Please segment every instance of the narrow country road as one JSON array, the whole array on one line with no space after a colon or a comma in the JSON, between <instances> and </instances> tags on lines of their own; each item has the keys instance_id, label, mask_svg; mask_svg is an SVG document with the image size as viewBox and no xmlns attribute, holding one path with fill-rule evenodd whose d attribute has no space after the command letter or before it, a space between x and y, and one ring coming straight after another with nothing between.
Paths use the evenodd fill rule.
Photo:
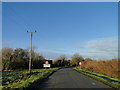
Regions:
<instances>
[{"instance_id":1,"label":"narrow country road","mask_svg":"<svg viewBox=\"0 0 120 90\"><path fill-rule=\"evenodd\" d=\"M110 87L102 83L90 78L86 76L84 76L84 75L72 70L71 68L64 68L62 69L61 69L54 73L47 79L45 81L38 85L36 85L36 88L110 88Z\"/></svg>"}]
</instances>

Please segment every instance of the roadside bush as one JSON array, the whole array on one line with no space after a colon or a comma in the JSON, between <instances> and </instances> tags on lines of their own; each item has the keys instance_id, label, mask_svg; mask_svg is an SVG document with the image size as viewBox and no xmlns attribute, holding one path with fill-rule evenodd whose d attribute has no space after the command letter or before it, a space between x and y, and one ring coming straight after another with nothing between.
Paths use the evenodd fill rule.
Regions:
<instances>
[{"instance_id":1,"label":"roadside bush","mask_svg":"<svg viewBox=\"0 0 120 90\"><path fill-rule=\"evenodd\" d=\"M98 60L100 61L92 60L85 60L82 65L82 69L94 72L106 75L111 77L118 78L118 60L117 59L113 59L111 60Z\"/></svg>"}]
</instances>

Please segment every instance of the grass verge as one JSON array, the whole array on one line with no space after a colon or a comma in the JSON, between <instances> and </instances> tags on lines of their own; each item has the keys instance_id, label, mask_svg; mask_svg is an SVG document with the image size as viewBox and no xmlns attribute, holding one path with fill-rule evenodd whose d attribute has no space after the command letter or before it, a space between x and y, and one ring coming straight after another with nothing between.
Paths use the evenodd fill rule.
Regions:
<instances>
[{"instance_id":1,"label":"grass verge","mask_svg":"<svg viewBox=\"0 0 120 90\"><path fill-rule=\"evenodd\" d=\"M39 79L39 81L45 79L46 78L55 71L59 69L60 68L53 68L49 69L33 69L30 75L28 72L28 70L22 71L9 71L3 72L3 76L4 75L2 78L3 82L2 85L2 89L11 88L27 88L33 83L37 82Z\"/></svg>"},{"instance_id":2,"label":"grass verge","mask_svg":"<svg viewBox=\"0 0 120 90\"><path fill-rule=\"evenodd\" d=\"M96 73L88 71L86 71L82 69L73 68L73 70L77 71L85 75L95 79L99 81L104 83L105 84L110 86L115 89L120 89L120 80L115 78L108 77L108 76Z\"/></svg>"}]
</instances>

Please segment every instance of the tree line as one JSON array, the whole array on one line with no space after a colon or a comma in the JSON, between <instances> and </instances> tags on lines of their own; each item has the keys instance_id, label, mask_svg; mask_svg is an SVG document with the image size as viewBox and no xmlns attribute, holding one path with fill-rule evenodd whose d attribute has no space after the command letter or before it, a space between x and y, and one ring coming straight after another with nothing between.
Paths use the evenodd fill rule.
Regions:
<instances>
[{"instance_id":1,"label":"tree line","mask_svg":"<svg viewBox=\"0 0 120 90\"><path fill-rule=\"evenodd\" d=\"M17 48L13 50L12 48L3 48L2 51L2 70L8 70L23 69L28 69L29 65L28 67L29 63L29 50L27 49ZM32 52L32 68L42 68L43 62L45 59L42 55L40 55L37 53L33 51Z\"/></svg>"},{"instance_id":2,"label":"tree line","mask_svg":"<svg viewBox=\"0 0 120 90\"><path fill-rule=\"evenodd\" d=\"M7 48L2 48L2 70L9 70L24 69L28 69L29 65L29 53L30 53L28 49L16 48L17 49ZM78 66L79 62L81 61L83 62L88 59L88 60L92 60L88 58L86 59L85 59L81 56L78 54L74 54L71 58L71 60L67 60L67 57L64 55L62 55L55 60L53 61L53 65L51 66L55 67L68 66ZM34 51L32 51L32 68L34 69L39 68L43 68L44 61L46 60L43 56L38 53L37 53Z\"/></svg>"},{"instance_id":3,"label":"tree line","mask_svg":"<svg viewBox=\"0 0 120 90\"><path fill-rule=\"evenodd\" d=\"M57 66L78 66L80 61L83 62L85 61L83 57L78 54L74 54L71 58L71 60L67 60L67 57L64 55L62 55L54 61L54 64Z\"/></svg>"}]
</instances>

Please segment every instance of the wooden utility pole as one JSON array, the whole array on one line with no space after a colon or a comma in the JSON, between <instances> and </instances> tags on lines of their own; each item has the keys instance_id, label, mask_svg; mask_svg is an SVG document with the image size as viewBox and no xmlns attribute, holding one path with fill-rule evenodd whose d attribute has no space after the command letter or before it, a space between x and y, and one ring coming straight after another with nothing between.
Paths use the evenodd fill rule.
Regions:
<instances>
[{"instance_id":1,"label":"wooden utility pole","mask_svg":"<svg viewBox=\"0 0 120 90\"><path fill-rule=\"evenodd\" d=\"M30 51L29 64L29 73L31 73L31 61L32 49L32 34L35 33L36 33L36 31L34 32L28 32L28 31L26 32L31 34L31 40L30 47Z\"/></svg>"}]
</instances>

